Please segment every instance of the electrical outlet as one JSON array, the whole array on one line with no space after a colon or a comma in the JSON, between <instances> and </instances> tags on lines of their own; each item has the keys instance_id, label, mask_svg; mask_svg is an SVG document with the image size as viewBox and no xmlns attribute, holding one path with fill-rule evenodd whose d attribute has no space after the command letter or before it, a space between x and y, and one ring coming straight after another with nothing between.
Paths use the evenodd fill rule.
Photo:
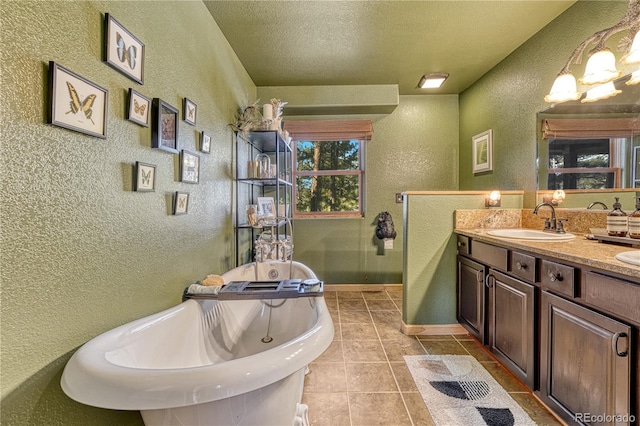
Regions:
<instances>
[{"instance_id":1,"label":"electrical outlet","mask_svg":"<svg viewBox=\"0 0 640 426\"><path fill-rule=\"evenodd\" d=\"M396 193L396 203L403 203L403 197L402 193Z\"/></svg>"}]
</instances>

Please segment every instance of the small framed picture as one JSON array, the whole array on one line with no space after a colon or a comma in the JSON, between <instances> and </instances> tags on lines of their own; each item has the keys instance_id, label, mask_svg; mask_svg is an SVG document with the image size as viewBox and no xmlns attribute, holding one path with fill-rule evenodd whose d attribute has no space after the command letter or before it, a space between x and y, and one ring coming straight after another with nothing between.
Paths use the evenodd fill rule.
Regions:
<instances>
[{"instance_id":1,"label":"small framed picture","mask_svg":"<svg viewBox=\"0 0 640 426\"><path fill-rule=\"evenodd\" d=\"M178 111L177 109L158 98L154 98L152 106L152 147L161 149L175 154L179 153L178 146Z\"/></svg>"},{"instance_id":2,"label":"small framed picture","mask_svg":"<svg viewBox=\"0 0 640 426\"><path fill-rule=\"evenodd\" d=\"M149 127L149 121L151 106L151 100L131 88L129 90L129 99L127 117L128 120L141 125L145 127Z\"/></svg>"},{"instance_id":3,"label":"small framed picture","mask_svg":"<svg viewBox=\"0 0 640 426\"><path fill-rule=\"evenodd\" d=\"M210 151L211 137L203 131L202 130L200 137L200 151L205 153L209 153Z\"/></svg>"},{"instance_id":4,"label":"small framed picture","mask_svg":"<svg viewBox=\"0 0 640 426\"><path fill-rule=\"evenodd\" d=\"M138 83L143 84L145 51L145 45L107 12L105 15L105 61L112 67Z\"/></svg>"},{"instance_id":5,"label":"small framed picture","mask_svg":"<svg viewBox=\"0 0 640 426\"><path fill-rule=\"evenodd\" d=\"M107 124L108 91L52 61L49 62L49 98L48 123L101 138L106 138Z\"/></svg>"},{"instance_id":6,"label":"small framed picture","mask_svg":"<svg viewBox=\"0 0 640 426\"><path fill-rule=\"evenodd\" d=\"M135 169L136 178L135 181L134 191L141 192L150 192L155 191L155 178L156 166L154 165L141 162L136 162Z\"/></svg>"},{"instance_id":7,"label":"small framed picture","mask_svg":"<svg viewBox=\"0 0 640 426\"><path fill-rule=\"evenodd\" d=\"M257 197L258 207L258 212L257 210L258 219L267 220L275 220L276 217L275 212L275 203L273 197Z\"/></svg>"},{"instance_id":8,"label":"small framed picture","mask_svg":"<svg viewBox=\"0 0 640 426\"><path fill-rule=\"evenodd\" d=\"M189 193L185 192L176 191L174 195L173 204L173 215L180 215L187 214L188 208L189 197Z\"/></svg>"},{"instance_id":9,"label":"small framed picture","mask_svg":"<svg viewBox=\"0 0 640 426\"><path fill-rule=\"evenodd\" d=\"M187 150L182 150L181 153L180 166L180 170L181 182L187 183L191 183L195 184L199 183L199 169L200 157L196 154Z\"/></svg>"},{"instance_id":10,"label":"small framed picture","mask_svg":"<svg viewBox=\"0 0 640 426\"><path fill-rule=\"evenodd\" d=\"M473 173L479 173L493 170L492 159L492 130L490 129L472 137L472 148L473 164L472 162Z\"/></svg>"},{"instance_id":11,"label":"small framed picture","mask_svg":"<svg viewBox=\"0 0 640 426\"><path fill-rule=\"evenodd\" d=\"M183 120L189 124L196 125L197 109L197 105L192 101L187 98L183 98Z\"/></svg>"}]
</instances>

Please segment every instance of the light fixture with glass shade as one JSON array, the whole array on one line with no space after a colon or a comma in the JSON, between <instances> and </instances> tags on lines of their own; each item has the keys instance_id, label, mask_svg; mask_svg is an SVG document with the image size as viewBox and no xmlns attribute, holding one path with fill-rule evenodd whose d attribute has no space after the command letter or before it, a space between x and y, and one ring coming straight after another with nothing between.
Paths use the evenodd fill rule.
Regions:
<instances>
[{"instance_id":1,"label":"light fixture with glass shade","mask_svg":"<svg viewBox=\"0 0 640 426\"><path fill-rule=\"evenodd\" d=\"M582 95L578 90L576 82L569 68L572 63L579 64L585 50L591 43L595 43L595 47L590 51L584 74L578 81L581 85L591 86L596 85L602 85L587 90L587 95L583 102L592 102L614 96L622 91L613 88L613 80L621 76L623 72L617 69L615 55L605 44L611 36L625 30L630 33L619 42L618 50L626 52L620 61L626 65L640 64L640 0L629 0L628 9L621 21L609 28L596 32L585 40L574 50L563 68L558 75L549 94L544 98L547 103L559 103L580 98ZM628 84L637 84L638 80L636 72L634 72L630 81L636 81Z\"/></svg>"},{"instance_id":2,"label":"light fixture with glass shade","mask_svg":"<svg viewBox=\"0 0 640 426\"><path fill-rule=\"evenodd\" d=\"M423 89L430 88L439 88L444 82L448 78L449 74L445 73L430 73L422 76L418 84L418 87Z\"/></svg>"}]
</instances>

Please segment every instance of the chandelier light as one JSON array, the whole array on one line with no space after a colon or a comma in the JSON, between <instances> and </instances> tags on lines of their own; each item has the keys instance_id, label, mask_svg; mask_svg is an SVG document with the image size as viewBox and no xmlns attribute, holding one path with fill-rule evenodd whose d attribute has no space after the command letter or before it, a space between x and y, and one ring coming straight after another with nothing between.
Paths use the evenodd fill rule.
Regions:
<instances>
[{"instance_id":1,"label":"chandelier light","mask_svg":"<svg viewBox=\"0 0 640 426\"><path fill-rule=\"evenodd\" d=\"M583 102L593 102L600 99L605 99L622 92L613 86L613 81L622 75L622 71L617 70L615 56L605 44L611 36L622 31L628 31L628 35L621 40L617 49L626 53L621 59L621 63L628 65L640 64L640 0L629 0L628 10L620 22L613 26L595 33L578 45L563 68L558 75L549 95L545 96L545 101L549 103L559 103L580 98L582 94L578 92L576 82L569 68L572 63L580 64L585 50L590 44L595 43L595 47L589 52L589 59L586 65L584 75L577 81L584 86L600 85L587 90L587 95ZM627 84L638 84L640 79L640 69L633 73Z\"/></svg>"}]
</instances>

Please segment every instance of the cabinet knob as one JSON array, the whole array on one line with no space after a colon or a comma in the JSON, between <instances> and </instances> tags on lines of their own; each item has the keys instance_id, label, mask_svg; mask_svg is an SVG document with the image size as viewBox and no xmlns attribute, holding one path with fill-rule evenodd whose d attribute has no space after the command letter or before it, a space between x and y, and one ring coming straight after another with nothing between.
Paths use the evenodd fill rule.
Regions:
<instances>
[{"instance_id":1,"label":"cabinet knob","mask_svg":"<svg viewBox=\"0 0 640 426\"><path fill-rule=\"evenodd\" d=\"M460 242L457 243L458 247L465 247L466 245L466 243L458 241Z\"/></svg>"},{"instance_id":2,"label":"cabinet knob","mask_svg":"<svg viewBox=\"0 0 640 426\"><path fill-rule=\"evenodd\" d=\"M529 266L525 263L517 262L516 265L517 269L520 270L526 270L528 267Z\"/></svg>"},{"instance_id":3,"label":"cabinet knob","mask_svg":"<svg viewBox=\"0 0 640 426\"><path fill-rule=\"evenodd\" d=\"M622 352L618 350L618 342L620 338L626 338L628 337L627 333L623 332L616 332L612 338L612 348L616 355L620 357L626 357L628 354L628 341L627 344L627 350L623 351Z\"/></svg>"},{"instance_id":4,"label":"cabinet knob","mask_svg":"<svg viewBox=\"0 0 640 426\"><path fill-rule=\"evenodd\" d=\"M496 279L495 278L492 274L488 274L485 278L485 284L487 288L489 288L493 287L493 282L492 280Z\"/></svg>"},{"instance_id":5,"label":"cabinet knob","mask_svg":"<svg viewBox=\"0 0 640 426\"><path fill-rule=\"evenodd\" d=\"M550 272L552 273L549 273L549 278L551 282L562 281L563 281L563 277L561 273L554 272Z\"/></svg>"}]
</instances>

